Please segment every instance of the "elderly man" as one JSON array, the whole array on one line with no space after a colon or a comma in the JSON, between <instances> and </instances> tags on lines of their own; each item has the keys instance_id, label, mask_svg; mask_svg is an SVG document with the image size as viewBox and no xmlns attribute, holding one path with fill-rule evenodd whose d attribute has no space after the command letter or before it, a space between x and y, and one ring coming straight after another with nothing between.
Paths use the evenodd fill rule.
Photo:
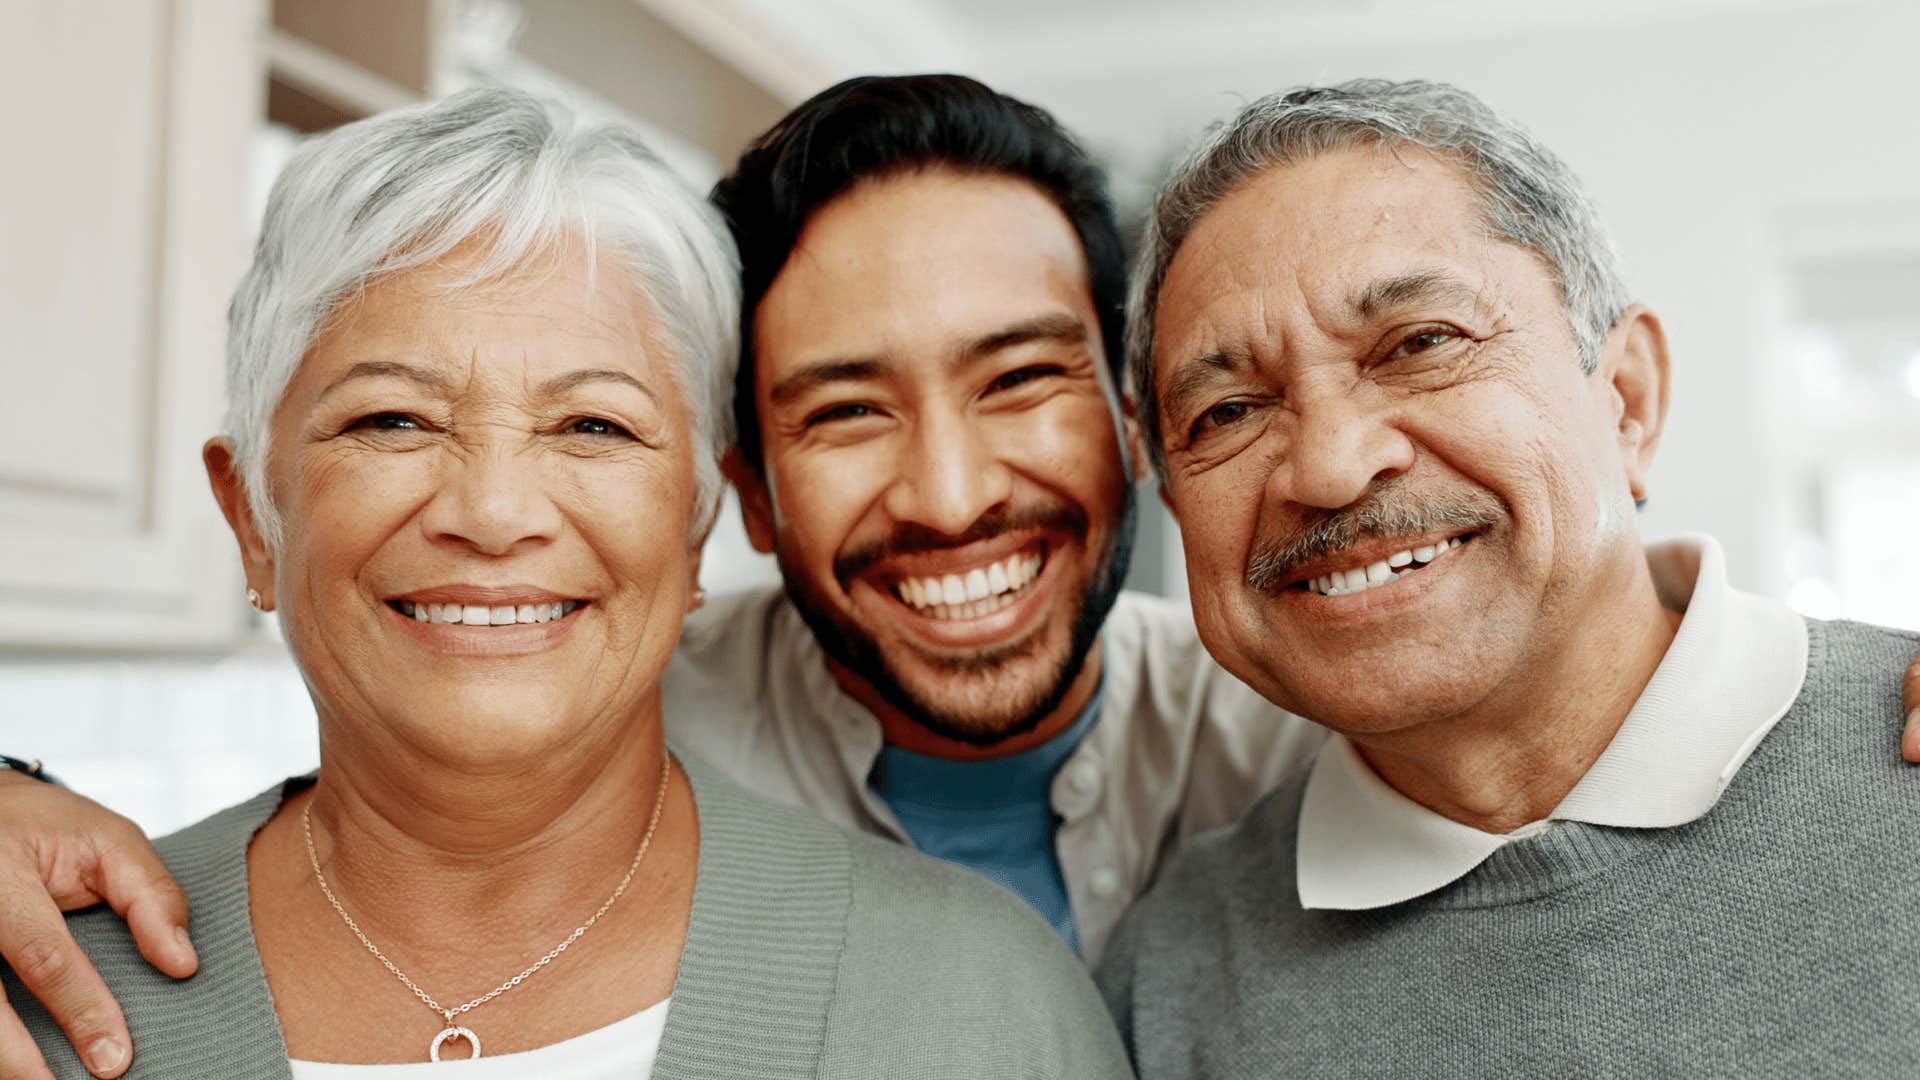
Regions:
<instances>
[{"instance_id":1,"label":"elderly man","mask_svg":"<svg viewBox=\"0 0 1920 1080\"><path fill-rule=\"evenodd\" d=\"M1200 637L1223 664L1274 702L1337 733L1237 827L1193 844L1120 926L1100 976L1144 1077L1896 1074L1913 1069L1920 990L1920 848L1912 838L1920 785L1889 750L1900 723L1895 684L1920 635L1803 619L1779 603L1730 589L1718 545L1703 537L1643 549L1635 521L1667 412L1669 353L1660 321L1628 296L1593 208L1560 160L1468 94L1439 84L1362 81L1254 102L1181 168L1159 200L1142 265L1129 350L1148 434L1184 536Z\"/></svg>"}]
</instances>

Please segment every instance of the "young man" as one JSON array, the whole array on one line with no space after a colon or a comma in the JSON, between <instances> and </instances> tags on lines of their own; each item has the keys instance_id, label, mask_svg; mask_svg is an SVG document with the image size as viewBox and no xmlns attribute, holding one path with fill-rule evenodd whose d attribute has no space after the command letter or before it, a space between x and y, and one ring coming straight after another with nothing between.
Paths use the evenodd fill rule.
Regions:
<instances>
[{"instance_id":1,"label":"young man","mask_svg":"<svg viewBox=\"0 0 1920 1080\"><path fill-rule=\"evenodd\" d=\"M1184 607L1122 592L1140 454L1119 379L1124 260L1100 170L1046 113L962 77L856 78L816 95L753 144L715 193L742 251L743 359L735 404L741 446L730 462L754 543L778 556L786 587L718 597L689 621L665 687L668 730L675 743L754 788L851 828L887 835L972 868L1020 893L1093 961L1122 911L1197 832L1232 822L1322 741L1321 731L1273 707L1211 662ZM22 781L0 789L0 912L0 955L56 957L36 990L76 1038L124 1032L117 1011L64 939L48 890L67 907L107 898L129 916L151 959L176 975L193 969L171 935L187 914L135 829L83 799ZM19 1055L0 1016L0 1074Z\"/></svg>"}]
</instances>

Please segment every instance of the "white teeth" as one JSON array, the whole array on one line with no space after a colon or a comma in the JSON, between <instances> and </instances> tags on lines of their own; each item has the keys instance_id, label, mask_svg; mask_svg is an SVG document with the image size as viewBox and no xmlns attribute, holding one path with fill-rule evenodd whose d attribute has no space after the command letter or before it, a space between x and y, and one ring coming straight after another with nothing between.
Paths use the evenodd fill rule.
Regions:
<instances>
[{"instance_id":1,"label":"white teeth","mask_svg":"<svg viewBox=\"0 0 1920 1080\"><path fill-rule=\"evenodd\" d=\"M420 622L438 624L460 624L480 626L495 626L544 623L558 618L571 609L566 603L506 605L495 606L399 602L402 613Z\"/></svg>"},{"instance_id":2,"label":"white teeth","mask_svg":"<svg viewBox=\"0 0 1920 1080\"><path fill-rule=\"evenodd\" d=\"M1036 577L1044 561L1039 553L1013 555L1001 561L960 573L941 576L903 579L894 586L895 595L906 604L933 618L974 618L1000 609Z\"/></svg>"},{"instance_id":3,"label":"white teeth","mask_svg":"<svg viewBox=\"0 0 1920 1080\"><path fill-rule=\"evenodd\" d=\"M1383 560L1348 570L1335 570L1305 583L1312 592L1328 596L1347 595L1389 583L1425 565L1444 552L1462 546L1465 539L1454 537L1431 546L1422 546L1392 554Z\"/></svg>"}]
</instances>

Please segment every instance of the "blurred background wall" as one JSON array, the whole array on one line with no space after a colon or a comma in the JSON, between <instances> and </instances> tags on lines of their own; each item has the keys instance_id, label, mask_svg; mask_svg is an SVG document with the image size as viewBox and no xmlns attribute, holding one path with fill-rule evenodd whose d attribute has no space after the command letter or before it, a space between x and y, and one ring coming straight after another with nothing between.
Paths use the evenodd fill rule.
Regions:
<instances>
[{"instance_id":1,"label":"blurred background wall","mask_svg":"<svg viewBox=\"0 0 1920 1080\"><path fill-rule=\"evenodd\" d=\"M1244 0L259 0L0 0L0 91L14 103L0 192L0 751L44 758L69 781L156 830L172 828L317 762L310 703L270 624L245 608L231 542L204 487L197 446L219 427L223 312L273 176L301 135L478 82L504 81L641 124L691 182L710 185L746 140L811 93L854 73L961 70L1053 110L1111 167L1124 216L1137 220L1163 171L1205 124L1264 91L1366 75L1439 78L1465 85L1531 127L1588 181L1616 235L1636 294L1664 317L1675 351L1675 403L1643 525L1651 536L1710 531L1726 545L1735 582L1817 614L1920 627L1920 334L1920 100L1911 63L1920 10L1906 4L1759 0ZM718 593L776 579L770 561L752 554L730 509L705 559L705 586ZM1183 595L1178 535L1149 498L1133 585Z\"/></svg>"}]
</instances>

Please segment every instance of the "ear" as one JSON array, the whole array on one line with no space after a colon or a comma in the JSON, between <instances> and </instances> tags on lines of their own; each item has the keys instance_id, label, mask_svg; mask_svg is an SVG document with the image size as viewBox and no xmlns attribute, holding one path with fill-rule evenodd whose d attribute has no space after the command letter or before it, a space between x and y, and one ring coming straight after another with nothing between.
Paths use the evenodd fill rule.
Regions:
<instances>
[{"instance_id":1,"label":"ear","mask_svg":"<svg viewBox=\"0 0 1920 1080\"><path fill-rule=\"evenodd\" d=\"M746 460L737 444L728 450L722 460L722 471L738 492L741 504L743 521L749 540L755 550L763 554L772 554L775 549L775 520L769 486L761 472Z\"/></svg>"},{"instance_id":2,"label":"ear","mask_svg":"<svg viewBox=\"0 0 1920 1080\"><path fill-rule=\"evenodd\" d=\"M1611 330L1604 345L1600 373L1606 380L1612 399L1619 451L1632 497L1637 501L1647 497L1647 480L1664 426L1670 398L1670 371L1667 339L1660 321L1646 306L1632 305Z\"/></svg>"},{"instance_id":3,"label":"ear","mask_svg":"<svg viewBox=\"0 0 1920 1080\"><path fill-rule=\"evenodd\" d=\"M238 543L248 587L260 593L262 610L272 611L274 607L275 560L254 516L244 480L239 469L231 440L221 435L204 443L202 454L211 489Z\"/></svg>"}]
</instances>

